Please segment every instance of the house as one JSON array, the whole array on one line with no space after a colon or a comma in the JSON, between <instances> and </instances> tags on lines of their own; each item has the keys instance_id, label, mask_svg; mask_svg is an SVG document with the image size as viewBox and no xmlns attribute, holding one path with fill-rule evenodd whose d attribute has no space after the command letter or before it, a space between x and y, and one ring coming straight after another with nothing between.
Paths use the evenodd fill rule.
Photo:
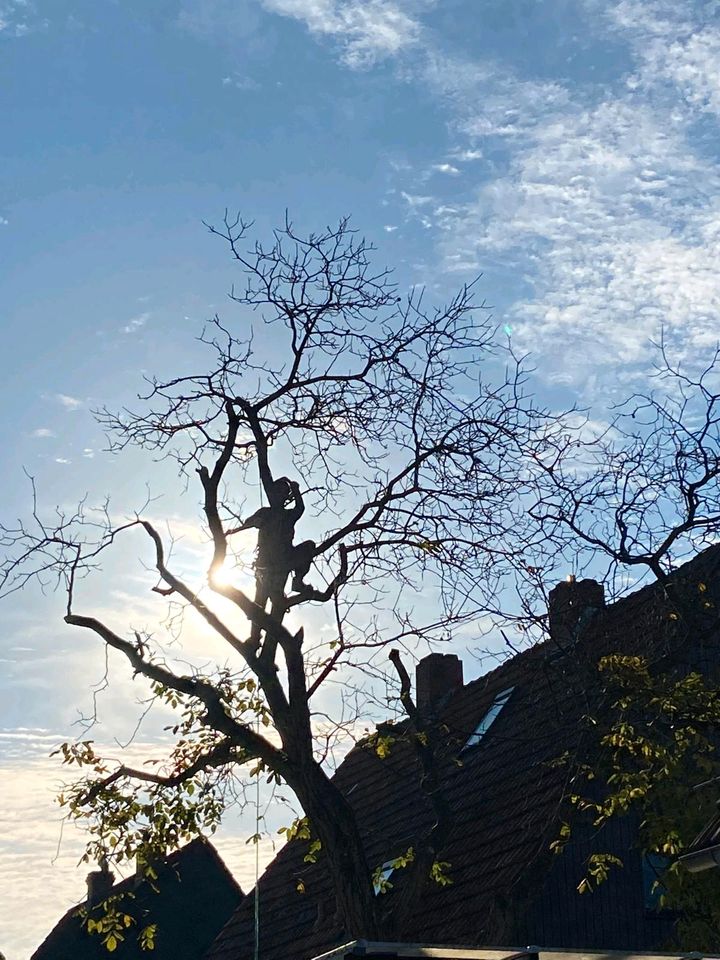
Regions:
<instances>
[{"instance_id":1,"label":"house","mask_svg":"<svg viewBox=\"0 0 720 960\"><path fill-rule=\"evenodd\" d=\"M719 635L714 611L720 601L720 547L712 547L673 574L673 591L695 603L700 583L709 627L689 637L666 592L656 583L606 607L602 587L593 581L570 579L550 592L550 639L511 658L478 680L462 684L462 664L452 655L433 654L418 664L415 695L419 706L433 709L450 731L450 744L440 761L443 788L454 813L454 827L440 858L449 864L450 885L427 884L411 915L404 919L400 939L407 942L509 948L527 943L581 950L657 951L669 941L674 918L657 908L653 873L635 845L637 822L632 816L611 819L599 839L589 827L575 829L571 844L561 856L550 853L550 842L557 837L568 789L568 767L558 761L566 752L581 758L590 756L596 736L583 718L596 708L601 685L596 662L611 653L646 656L652 663L687 666L708 673L717 669ZM358 744L339 767L334 779L357 813L369 860L391 884L402 885L402 871L389 866L433 820L420 786L414 752L407 741L396 741L384 758L366 743ZM309 960L350 940L335 910L332 886L319 856L316 863L306 863L307 841L293 840L282 849L258 882L259 955L264 960ZM245 897L207 955L206 960L249 960L253 955L255 916L254 896ZM586 857L598 849L622 857L624 868L589 896L576 893ZM394 897L392 888L378 896Z\"/></svg>"},{"instance_id":2,"label":"house","mask_svg":"<svg viewBox=\"0 0 720 960\"><path fill-rule=\"evenodd\" d=\"M137 920L124 932L125 938L112 954L122 960L136 960L151 957L155 960L201 960L203 955L242 899L242 892L212 845L206 840L196 839L168 856L153 868L157 874L157 882L152 882L140 874L113 885L112 874L106 870L93 871L88 877L88 895L84 906L90 918L103 916L101 903L109 897L118 897L118 908ZM30 960L106 960L110 955L100 936L88 933L83 921L83 911L76 906L67 912L32 956ZM155 947L152 951L143 950L137 940L139 930L148 923L157 924Z\"/></svg>"}]
</instances>

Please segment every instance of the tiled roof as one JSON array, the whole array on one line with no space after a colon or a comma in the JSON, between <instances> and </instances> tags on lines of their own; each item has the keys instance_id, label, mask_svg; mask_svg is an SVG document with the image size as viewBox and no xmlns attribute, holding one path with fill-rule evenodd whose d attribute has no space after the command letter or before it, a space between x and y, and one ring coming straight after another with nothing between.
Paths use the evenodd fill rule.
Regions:
<instances>
[{"instance_id":1,"label":"tiled roof","mask_svg":"<svg viewBox=\"0 0 720 960\"><path fill-rule=\"evenodd\" d=\"M203 839L197 839L169 855L161 867L155 867L159 877L155 888L146 880L137 881L132 877L114 885L108 896L133 894L118 902L118 908L136 918L138 923L129 928L125 939L111 955L102 944L102 938L85 930L76 906L68 911L32 956L30 960L108 960L109 955L124 960L148 960L199 960L241 900L242 892L212 845ZM152 952L142 951L137 942L138 929L150 922L157 924L156 946Z\"/></svg>"},{"instance_id":2,"label":"tiled roof","mask_svg":"<svg viewBox=\"0 0 720 960\"><path fill-rule=\"evenodd\" d=\"M646 654L657 660L684 642L660 588L651 585L599 612L585 628L573 648L562 653L551 639L513 657L491 672L454 692L441 715L457 742L443 759L444 788L455 814L454 828L440 859L450 862L451 886L428 884L411 915L402 921L402 939L419 943L512 944L522 906L541 886L550 866L549 841L556 834L568 770L554 762L566 751L584 753L582 717L591 711L599 688L596 660L608 653ZM259 881L260 953L261 960L307 960L350 940L335 914L332 887L320 857L315 865L303 862L308 844L294 840L283 848ZM420 789L413 753L408 745L398 741L384 760L361 744L352 750L334 777L356 812L372 866L377 866L405 851L432 816ZM246 897L207 955L207 960L250 960L253 954L254 896ZM719 599L715 571L720 563L720 548L712 548L681 569L676 580L697 593L696 580L708 581L707 598ZM461 767L453 759L500 692L514 686L510 699L480 744L461 753ZM390 879L402 883L401 870Z\"/></svg>"},{"instance_id":3,"label":"tiled roof","mask_svg":"<svg viewBox=\"0 0 720 960\"><path fill-rule=\"evenodd\" d=\"M715 867L720 866L720 810L701 831L680 859L686 868L692 872L698 872Z\"/></svg>"}]
</instances>

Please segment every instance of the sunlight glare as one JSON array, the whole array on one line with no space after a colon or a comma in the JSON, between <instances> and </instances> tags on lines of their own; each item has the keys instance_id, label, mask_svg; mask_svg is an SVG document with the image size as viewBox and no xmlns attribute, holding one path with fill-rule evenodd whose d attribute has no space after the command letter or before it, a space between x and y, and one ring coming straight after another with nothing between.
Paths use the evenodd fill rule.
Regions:
<instances>
[{"instance_id":1,"label":"sunlight glare","mask_svg":"<svg viewBox=\"0 0 720 960\"><path fill-rule=\"evenodd\" d=\"M235 575L235 565L225 560L220 566L210 571L208 578L211 585L226 586L231 586L236 578Z\"/></svg>"}]
</instances>

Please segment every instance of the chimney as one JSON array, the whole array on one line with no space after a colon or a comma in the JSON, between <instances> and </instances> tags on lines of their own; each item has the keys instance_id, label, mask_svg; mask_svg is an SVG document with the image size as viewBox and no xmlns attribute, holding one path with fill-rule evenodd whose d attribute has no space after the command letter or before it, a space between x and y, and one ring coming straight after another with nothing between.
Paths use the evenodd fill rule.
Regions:
<instances>
[{"instance_id":1,"label":"chimney","mask_svg":"<svg viewBox=\"0 0 720 960\"><path fill-rule=\"evenodd\" d=\"M91 907L106 898L112 889L114 882L114 876L105 862L99 870L91 872L87 876L87 906Z\"/></svg>"},{"instance_id":2,"label":"chimney","mask_svg":"<svg viewBox=\"0 0 720 960\"><path fill-rule=\"evenodd\" d=\"M416 669L416 701L419 709L427 708L454 689L463 685L463 669L461 660L454 654L431 653L418 663Z\"/></svg>"},{"instance_id":3,"label":"chimney","mask_svg":"<svg viewBox=\"0 0 720 960\"><path fill-rule=\"evenodd\" d=\"M551 637L562 646L575 644L582 630L596 612L605 607L604 586L593 579L576 580L571 574L565 582L559 583L549 594L549 628Z\"/></svg>"}]
</instances>

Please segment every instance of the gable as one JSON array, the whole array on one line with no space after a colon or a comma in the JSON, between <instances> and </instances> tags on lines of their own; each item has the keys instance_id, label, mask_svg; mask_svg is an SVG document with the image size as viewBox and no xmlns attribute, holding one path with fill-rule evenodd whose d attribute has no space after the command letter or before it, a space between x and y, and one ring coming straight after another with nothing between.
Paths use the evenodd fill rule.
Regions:
<instances>
[{"instance_id":1,"label":"gable","mask_svg":"<svg viewBox=\"0 0 720 960\"><path fill-rule=\"evenodd\" d=\"M205 840L195 840L167 858L165 864L157 868L158 878L156 888L146 880L136 883L133 877L115 885L109 895L124 895L118 906L137 920L128 930L125 939L111 955L103 945L101 936L88 934L76 907L70 909L32 956L31 960L107 960L111 956L123 960L199 960L215 938L242 898L242 892L228 872L214 848ZM149 922L158 924L155 949L151 952L141 950L137 942L138 931Z\"/></svg>"}]
</instances>

